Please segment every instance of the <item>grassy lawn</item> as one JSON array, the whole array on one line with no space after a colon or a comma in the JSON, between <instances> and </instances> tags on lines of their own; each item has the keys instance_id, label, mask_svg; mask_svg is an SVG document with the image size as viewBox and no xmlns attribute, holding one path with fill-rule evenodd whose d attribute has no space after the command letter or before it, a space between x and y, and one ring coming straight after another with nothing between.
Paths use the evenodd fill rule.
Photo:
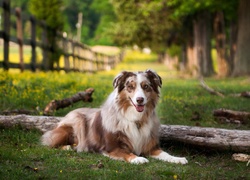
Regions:
<instances>
[{"instance_id":1,"label":"grassy lawn","mask_svg":"<svg viewBox=\"0 0 250 180\"><path fill-rule=\"evenodd\" d=\"M91 107L99 107L105 100L107 96L112 90L112 81L115 75L123 70L144 70L149 68L156 70L163 79L163 84L161 98L157 110L161 123L166 124L171 124L194 125L234 129L250 129L249 124L239 126L232 124L222 124L216 121L212 115L213 110L220 108L225 108L235 110L249 111L250 107L249 99L228 96L224 98L208 94L205 90L200 87L197 79L186 78L178 74L174 71L170 71L163 65L155 62L156 56L152 55L146 55L139 52L134 52L128 51L125 60L113 70L106 72L101 72L96 74L64 73L51 72L45 73L41 72L33 73L26 71L22 74L15 72L7 73L0 70L0 114L9 110L20 109L33 110L35 115L41 115L44 107L53 99L62 99L70 96L89 87L93 87L95 91L93 95L94 101L90 103L79 102L70 107L56 111L54 116L63 116L68 112L73 109L84 106ZM41 133L35 130L31 131L20 127L10 128L0 127L0 177L7 179L250 179L250 170L244 162L237 162L231 159L232 152L221 152L200 148L190 147L186 145L171 143L166 143L162 144L163 148L170 153L174 155L187 157L189 164L185 165L179 165L161 162L150 158L150 163L141 165L133 165L123 162L111 160L98 154L84 153L77 153L73 151L66 151L55 149L49 149L40 145L39 140ZM215 79L209 78L205 79L207 84L217 90L224 92L225 94L238 93L245 91L249 91L250 79L246 77L238 78ZM201 117L198 121L191 120L195 112L199 113ZM99 160L105 166L100 169L95 167Z\"/></svg>"}]
</instances>

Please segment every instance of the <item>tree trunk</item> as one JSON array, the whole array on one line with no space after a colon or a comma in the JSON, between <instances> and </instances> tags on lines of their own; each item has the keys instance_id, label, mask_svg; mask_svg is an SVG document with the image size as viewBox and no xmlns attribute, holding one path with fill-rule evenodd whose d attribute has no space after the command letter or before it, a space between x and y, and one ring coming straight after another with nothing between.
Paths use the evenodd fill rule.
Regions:
<instances>
[{"instance_id":1,"label":"tree trunk","mask_svg":"<svg viewBox=\"0 0 250 180\"><path fill-rule=\"evenodd\" d=\"M250 10L249 12L250 6L250 1L248 0L241 0L239 1L238 18L238 33L235 59L234 60L234 68L233 75L235 76L246 75L250 75L250 53L249 49L250 45Z\"/></svg>"},{"instance_id":2,"label":"tree trunk","mask_svg":"<svg viewBox=\"0 0 250 180\"><path fill-rule=\"evenodd\" d=\"M198 66L197 61L198 63L197 56L195 54L195 50L193 40L189 39L188 39L187 46L187 51L186 49L187 57L187 71L191 73L190 74L193 76L197 76L196 77L198 76Z\"/></svg>"},{"instance_id":3,"label":"tree trunk","mask_svg":"<svg viewBox=\"0 0 250 180\"><path fill-rule=\"evenodd\" d=\"M180 68L179 67L180 71L185 72L187 68L187 49L186 45L183 44L181 48L181 59L179 64Z\"/></svg>"},{"instance_id":4,"label":"tree trunk","mask_svg":"<svg viewBox=\"0 0 250 180\"><path fill-rule=\"evenodd\" d=\"M214 20L214 30L216 42L217 57L218 65L218 70L217 74L221 77L225 77L229 75L230 69L229 69L230 67L228 63L228 58L226 50L226 35L225 30L224 15L222 11L218 11L220 12L216 12Z\"/></svg>"},{"instance_id":5,"label":"tree trunk","mask_svg":"<svg viewBox=\"0 0 250 180\"><path fill-rule=\"evenodd\" d=\"M165 54L164 52L158 52L158 62L161 63L163 62Z\"/></svg>"},{"instance_id":6,"label":"tree trunk","mask_svg":"<svg viewBox=\"0 0 250 180\"><path fill-rule=\"evenodd\" d=\"M203 12L198 14L196 19L194 22L194 43L195 51L197 59L197 64L198 74L201 76L210 76L214 74L214 70L211 57L211 39L210 20L210 13L208 12Z\"/></svg>"},{"instance_id":7,"label":"tree trunk","mask_svg":"<svg viewBox=\"0 0 250 180\"><path fill-rule=\"evenodd\" d=\"M161 125L159 132L160 134L160 139L164 141L176 141L199 146L211 148L219 150L230 150L238 152L250 152L250 131L238 130L230 130L214 128L206 128L186 126L172 125ZM13 126L19 124L27 128L28 129L35 128L43 132L47 131L55 127L58 122L63 118L59 117L34 116L21 115L15 116L0 116L0 126Z\"/></svg>"},{"instance_id":8,"label":"tree trunk","mask_svg":"<svg viewBox=\"0 0 250 180\"><path fill-rule=\"evenodd\" d=\"M229 44L230 50L229 59L230 73L229 71L230 75L231 75L234 69L234 60L236 52L236 46L237 40L238 28L237 23L235 21L231 21L230 24L229 40Z\"/></svg>"}]
</instances>

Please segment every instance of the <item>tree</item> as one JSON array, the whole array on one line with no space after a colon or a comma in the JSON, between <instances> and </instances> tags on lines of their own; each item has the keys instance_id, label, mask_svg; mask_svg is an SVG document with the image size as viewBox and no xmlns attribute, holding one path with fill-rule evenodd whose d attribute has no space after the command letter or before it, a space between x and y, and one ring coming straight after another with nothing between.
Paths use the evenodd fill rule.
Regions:
<instances>
[{"instance_id":1,"label":"tree","mask_svg":"<svg viewBox=\"0 0 250 180\"><path fill-rule=\"evenodd\" d=\"M187 43L186 47L187 53L187 66L190 70L197 69L200 74L206 76L212 75L214 70L213 70L210 52L209 47L211 43L213 37L215 41L215 46L217 53L217 58L218 72L217 72L219 76L226 76L230 74L233 68L232 63L232 58L234 55L234 51L233 46L234 46L235 27L233 22L235 21L236 17L235 9L237 9L238 1L232 0L199 0L201 1L191 0L184 1L178 0L169 0L168 5L173 7L174 9L173 17L179 19L184 19L185 20L181 28L187 29L186 22L185 22L188 16L189 24L194 24L193 28L193 41L190 41L190 37L188 37L189 41L184 41L182 42ZM213 32L211 26L213 20ZM229 35L228 37L227 33L229 31L233 33L228 33ZM189 36L192 36L189 32ZM228 48L228 47L230 47L230 52Z\"/></svg>"},{"instance_id":2,"label":"tree","mask_svg":"<svg viewBox=\"0 0 250 180\"><path fill-rule=\"evenodd\" d=\"M81 12L83 15L82 19L83 19L81 35L81 42L85 42L83 43L88 44L90 43L92 38L94 38L96 29L98 25L100 19L100 15L96 12L94 8L92 8L92 4L95 2L92 0L84 0L86 1L78 0L73 0L75 1L69 0L63 0L64 8L65 25L64 30L68 32L74 37L76 33L76 25L78 21L78 14Z\"/></svg>"},{"instance_id":3,"label":"tree","mask_svg":"<svg viewBox=\"0 0 250 180\"><path fill-rule=\"evenodd\" d=\"M116 20L116 16L114 12L113 7L109 0L94 0L91 5L91 10L99 16L99 20L98 23L94 32L93 38L90 40L90 44L108 45L112 45L114 44L111 36L109 32L108 33L109 28Z\"/></svg>"},{"instance_id":4,"label":"tree","mask_svg":"<svg viewBox=\"0 0 250 180\"><path fill-rule=\"evenodd\" d=\"M204 11L198 13L194 21L194 25L193 30L194 28L194 40L195 56L197 63L196 61L199 76L210 76L214 74L214 71L211 56L211 15L208 11Z\"/></svg>"},{"instance_id":5,"label":"tree","mask_svg":"<svg viewBox=\"0 0 250 180\"><path fill-rule=\"evenodd\" d=\"M141 0L137 1L131 0L111 0L117 17L117 23L114 24L112 28L112 32L114 40L117 44L124 45L131 45L135 44L141 47L150 47L152 50L160 55L165 53L168 43L168 39L173 38L174 40L174 27L178 27L178 22L168 17L172 13L172 9L167 6L166 2L161 0L153 1L149 1Z\"/></svg>"},{"instance_id":6,"label":"tree","mask_svg":"<svg viewBox=\"0 0 250 180\"><path fill-rule=\"evenodd\" d=\"M237 35L237 31L235 31L236 27L234 22L236 21L237 15L237 11L234 10L237 9L238 5L238 1L230 0L225 3L224 4L222 0L218 1L214 1L213 3L213 7L212 12L214 14L213 29L214 31L215 45L217 53L217 58L218 70L217 74L221 77L229 76L232 72L233 68L233 59L234 55L233 46L234 46L236 42L234 37ZM226 31L231 32L227 35Z\"/></svg>"},{"instance_id":7,"label":"tree","mask_svg":"<svg viewBox=\"0 0 250 180\"><path fill-rule=\"evenodd\" d=\"M48 61L48 66L51 71L53 68L53 64L58 61L60 56L60 52L59 48L57 44L56 35L57 31L62 31L63 27L63 17L61 9L63 4L62 5L62 0L30 0L29 5L29 9L32 14L38 19L40 20L44 20L48 26L50 30L50 31L47 32L47 38L52 50L52 51L53 52L48 55L49 60Z\"/></svg>"},{"instance_id":8,"label":"tree","mask_svg":"<svg viewBox=\"0 0 250 180\"><path fill-rule=\"evenodd\" d=\"M249 49L250 45L250 10L249 12L250 5L250 1L246 0L241 0L239 1L238 18L238 33L235 59L234 60L234 69L233 74L234 76L245 75L250 75L250 53Z\"/></svg>"},{"instance_id":9,"label":"tree","mask_svg":"<svg viewBox=\"0 0 250 180\"><path fill-rule=\"evenodd\" d=\"M193 75L204 76L210 76L214 74L214 70L212 61L211 56L211 31L212 33L211 24L212 14L210 10L212 6L212 1L214 0L206 1L202 0L202 1L189 0L185 1L177 0L168 0L168 6L172 7L174 11L173 12L172 17L180 21L186 23L182 23L181 29L185 29L189 28L187 32L188 32L188 36L191 36L192 40L190 42L190 37L186 37L183 39L187 39L182 42L187 45L184 45L187 53L187 60L186 64L190 69ZM190 26L186 27L186 24L193 24L191 29ZM194 32L190 33L190 31L191 30ZM193 53L193 55L190 54Z\"/></svg>"}]
</instances>

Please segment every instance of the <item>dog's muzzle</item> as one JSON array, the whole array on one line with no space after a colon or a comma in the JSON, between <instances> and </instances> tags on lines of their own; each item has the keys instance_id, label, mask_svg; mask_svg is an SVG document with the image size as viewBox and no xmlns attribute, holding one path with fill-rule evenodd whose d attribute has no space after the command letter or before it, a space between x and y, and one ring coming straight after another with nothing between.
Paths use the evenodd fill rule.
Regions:
<instances>
[{"instance_id":1,"label":"dog's muzzle","mask_svg":"<svg viewBox=\"0 0 250 180\"><path fill-rule=\"evenodd\" d=\"M136 100L137 104L135 104L131 98L129 98L131 102L134 106L138 112L143 112L144 110L144 105L145 107L144 103L143 105L144 99L143 97L137 97Z\"/></svg>"}]
</instances>

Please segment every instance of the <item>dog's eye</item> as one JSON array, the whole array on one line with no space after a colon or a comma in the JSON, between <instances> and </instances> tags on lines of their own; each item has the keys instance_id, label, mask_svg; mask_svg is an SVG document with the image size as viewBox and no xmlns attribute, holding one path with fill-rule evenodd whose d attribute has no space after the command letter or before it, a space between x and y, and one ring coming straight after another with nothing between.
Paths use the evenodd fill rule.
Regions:
<instances>
[{"instance_id":1,"label":"dog's eye","mask_svg":"<svg viewBox=\"0 0 250 180\"><path fill-rule=\"evenodd\" d=\"M133 85L129 85L126 87L130 90L133 90L134 88L134 86Z\"/></svg>"},{"instance_id":2,"label":"dog's eye","mask_svg":"<svg viewBox=\"0 0 250 180\"><path fill-rule=\"evenodd\" d=\"M143 89L147 90L149 87L148 85L144 85Z\"/></svg>"}]
</instances>

